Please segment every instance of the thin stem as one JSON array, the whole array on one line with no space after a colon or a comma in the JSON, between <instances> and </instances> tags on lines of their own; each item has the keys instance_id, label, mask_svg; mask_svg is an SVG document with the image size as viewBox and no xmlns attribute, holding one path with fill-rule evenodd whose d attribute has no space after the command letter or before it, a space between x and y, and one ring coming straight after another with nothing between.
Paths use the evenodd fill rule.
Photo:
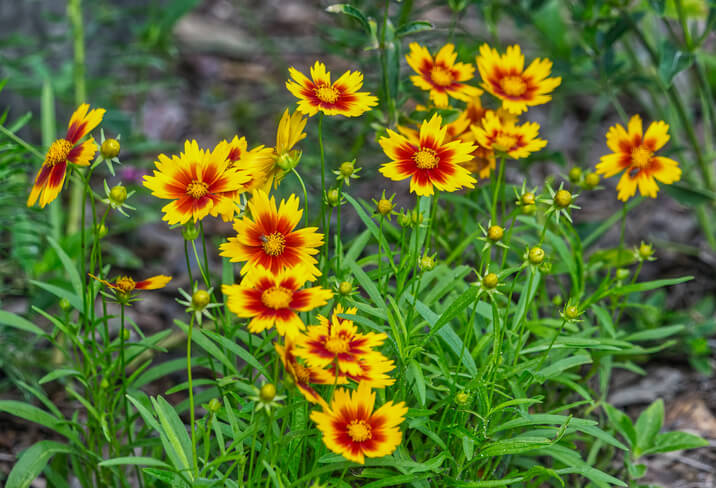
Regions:
<instances>
[{"instance_id":1,"label":"thin stem","mask_svg":"<svg viewBox=\"0 0 716 488\"><path fill-rule=\"evenodd\" d=\"M129 412L129 403L126 394L126 384L125 361L125 304L120 301L120 370L119 374L121 375L121 394L124 406L125 422L125 428L130 446L132 442L132 436Z\"/></svg>"},{"instance_id":2,"label":"thin stem","mask_svg":"<svg viewBox=\"0 0 716 488\"><path fill-rule=\"evenodd\" d=\"M504 173L504 166L505 156L503 155L500 159L500 166L498 176L495 184L492 203L491 214L491 221L492 225L498 225L497 216L497 201Z\"/></svg>"},{"instance_id":3,"label":"thin stem","mask_svg":"<svg viewBox=\"0 0 716 488\"><path fill-rule=\"evenodd\" d=\"M82 11L82 0L69 0L67 12L72 27L74 56L73 75L73 79L75 91L75 105L79 105L86 102L85 63L84 26ZM79 224L80 207L83 201L82 194L82 187L77 182L73 182L71 190L67 224L67 234L70 235L77 231Z\"/></svg>"},{"instance_id":4,"label":"thin stem","mask_svg":"<svg viewBox=\"0 0 716 488\"><path fill-rule=\"evenodd\" d=\"M323 141L323 123L324 115L321 111L318 118L318 138L320 154L321 172L321 195L320 193L321 205L320 220L324 233L325 244L327 245L328 236L327 233L328 230L325 221L325 215L326 211L325 206L325 194L326 190L325 177L325 157Z\"/></svg>"},{"instance_id":5,"label":"thin stem","mask_svg":"<svg viewBox=\"0 0 716 488\"><path fill-rule=\"evenodd\" d=\"M299 173L292 167L291 171L296 177L303 191L304 199L304 204L305 208L304 211L304 215L305 225L308 226L309 224L309 204L306 187Z\"/></svg>"},{"instance_id":6,"label":"thin stem","mask_svg":"<svg viewBox=\"0 0 716 488\"><path fill-rule=\"evenodd\" d=\"M618 262L621 262L621 255L624 248L625 232L625 226L627 214L626 204L623 204L622 211L620 229L619 253Z\"/></svg>"},{"instance_id":7,"label":"thin stem","mask_svg":"<svg viewBox=\"0 0 716 488\"><path fill-rule=\"evenodd\" d=\"M188 250L188 242L186 239L184 242L184 251L189 281L193 290L193 284L194 282L191 269L191 264L189 255Z\"/></svg>"}]
</instances>

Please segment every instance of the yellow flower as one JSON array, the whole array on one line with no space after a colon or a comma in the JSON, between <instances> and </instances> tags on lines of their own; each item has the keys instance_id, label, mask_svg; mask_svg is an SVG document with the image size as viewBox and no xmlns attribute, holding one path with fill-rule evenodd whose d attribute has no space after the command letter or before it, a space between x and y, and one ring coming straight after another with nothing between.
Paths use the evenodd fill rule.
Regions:
<instances>
[{"instance_id":1,"label":"yellow flower","mask_svg":"<svg viewBox=\"0 0 716 488\"><path fill-rule=\"evenodd\" d=\"M163 288L172 278L165 275L157 275L135 283L133 278L125 275L116 277L113 283L100 278L92 274L87 274L92 278L98 281L112 290L119 301L126 304L133 300L132 295L135 290L151 290Z\"/></svg>"},{"instance_id":2,"label":"yellow flower","mask_svg":"<svg viewBox=\"0 0 716 488\"><path fill-rule=\"evenodd\" d=\"M317 260L311 256L319 253L318 248L323 244L323 235L316 232L318 228L312 227L295 230L296 225L300 222L303 212L299 207L299 198L292 194L287 201L282 199L278 208L274 197L269 198L262 190L257 190L247 204L252 218L245 216L240 220L235 220L234 229L238 234L221 245L221 255L230 258L231 262L248 262L241 268L241 274L245 274L251 270L262 267L277 275L284 267L291 268L301 265L314 277L320 275L320 271L316 268Z\"/></svg>"},{"instance_id":3,"label":"yellow flower","mask_svg":"<svg viewBox=\"0 0 716 488\"><path fill-rule=\"evenodd\" d=\"M334 294L329 290L318 287L300 289L312 276L301 266L292 269L285 269L276 274L259 267L243 278L241 284L223 285L222 290L227 297L226 305L233 313L242 318L251 318L248 328L251 333L259 333L274 326L281 336L295 337L301 331L305 329L305 325L296 312L305 312L326 304Z\"/></svg>"},{"instance_id":4,"label":"yellow flower","mask_svg":"<svg viewBox=\"0 0 716 488\"><path fill-rule=\"evenodd\" d=\"M159 154L153 176L144 176L144 186L152 190L152 194L158 198L174 200L161 209L165 214L164 218L170 225L186 223L191 220L197 222L210 214L215 215L233 212L234 201L233 196L249 178L246 173L234 168L229 169L228 146L217 147L212 151L205 151L199 148L196 141L186 141L183 153L169 157L163 154Z\"/></svg>"},{"instance_id":5,"label":"yellow flower","mask_svg":"<svg viewBox=\"0 0 716 488\"><path fill-rule=\"evenodd\" d=\"M224 146L228 147L228 155L227 157L230 162L228 168L235 168L245 173L249 179L243 185L242 189L237 191L233 198L236 199L238 194L243 191L247 191L251 192L265 184L267 177L266 172L260 169L266 164L270 164L273 160L273 149L262 145L256 147L248 151L248 145L245 137L234 136L231 142L224 140L217 145L217 149L224 150Z\"/></svg>"},{"instance_id":6,"label":"yellow flower","mask_svg":"<svg viewBox=\"0 0 716 488\"><path fill-rule=\"evenodd\" d=\"M44 207L58 197L61 190L66 176L67 164L71 163L80 166L88 166L98 148L92 137L81 144L77 143L101 123L105 109L94 109L88 112L89 104L81 104L72 115L65 138L56 140L49 147L40 170L36 176L34 183L27 201L27 206L33 206L39 198L40 207Z\"/></svg>"},{"instance_id":7,"label":"yellow flower","mask_svg":"<svg viewBox=\"0 0 716 488\"><path fill-rule=\"evenodd\" d=\"M634 115L629 121L627 130L620 124L611 127L606 135L607 146L614 152L601 157L600 162L596 167L596 172L608 178L624 170L624 172L617 186L619 200L626 201L635 194L637 187L642 196L655 198L659 188L655 180L668 184L679 181L681 173L678 162L669 158L661 156L654 156L655 152L662 148L670 138L668 134L669 125L662 121L652 122L644 135L640 115Z\"/></svg>"},{"instance_id":8,"label":"yellow flower","mask_svg":"<svg viewBox=\"0 0 716 488\"><path fill-rule=\"evenodd\" d=\"M527 110L528 106L542 105L552 99L550 93L561 83L561 77L549 78L552 65L550 60L537 58L524 70L524 58L519 45L514 45L507 48L506 54L501 55L494 49L490 48L487 44L483 44L476 59L477 66L483 81L482 85L485 90L501 100L505 109L514 114L519 114Z\"/></svg>"},{"instance_id":9,"label":"yellow flower","mask_svg":"<svg viewBox=\"0 0 716 488\"><path fill-rule=\"evenodd\" d=\"M357 71L352 72L346 71L339 79L332 83L330 74L323 63L316 61L310 70L311 80L293 67L288 68L290 75L293 79L286 82L286 88L299 99L298 106L299 110L309 116L313 116L320 111L329 116L336 115L343 115L347 117L357 117L378 104L378 99L367 92L358 92L363 83L363 74Z\"/></svg>"},{"instance_id":10,"label":"yellow flower","mask_svg":"<svg viewBox=\"0 0 716 488\"><path fill-rule=\"evenodd\" d=\"M448 96L463 101L468 101L482 93L481 89L462 83L473 78L475 68L470 64L456 62L457 54L454 50L454 44L448 43L442 47L434 59L427 48L416 43L410 43L410 53L406 56L407 63L418 75L411 76L411 80L415 86L430 93L430 98L437 107L443 108L448 106Z\"/></svg>"},{"instance_id":11,"label":"yellow flower","mask_svg":"<svg viewBox=\"0 0 716 488\"><path fill-rule=\"evenodd\" d=\"M442 118L436 113L430 121L423 121L418 137L401 135L388 129L388 137L383 137L378 141L386 154L392 161L383 165L379 170L385 177L395 181L411 178L410 191L422 196L432 195L435 189L452 192L464 187L473 188L476 180L470 176L469 171L459 164L472 159L471 153L475 149L474 145L457 140L450 142L445 142L447 129L442 126Z\"/></svg>"},{"instance_id":12,"label":"yellow flower","mask_svg":"<svg viewBox=\"0 0 716 488\"><path fill-rule=\"evenodd\" d=\"M503 122L495 111L488 111L482 121L482 126L472 126L472 130L477 141L481 147L499 153L504 153L515 159L526 158L530 153L540 150L547 144L546 140L538 138L539 124L530 122L519 125L511 121Z\"/></svg>"},{"instance_id":13,"label":"yellow flower","mask_svg":"<svg viewBox=\"0 0 716 488\"><path fill-rule=\"evenodd\" d=\"M359 333L357 328L351 320L341 318L337 315L345 313L351 315L356 314L357 308L350 308L345 311L339 303L335 308L330 321L325 317L318 315L319 325L310 326L305 334L297 340L297 346L296 355L306 360L311 367L324 368L332 363L337 363L339 371L355 375L361 374L360 360L375 353L374 348L379 347L387 338L386 334L372 332L365 334Z\"/></svg>"},{"instance_id":14,"label":"yellow flower","mask_svg":"<svg viewBox=\"0 0 716 488\"><path fill-rule=\"evenodd\" d=\"M402 440L402 434L398 426L403 422L408 409L404 402L394 404L391 400L374 412L375 394L366 383L360 383L357 390L352 393L346 389L340 388L335 391L329 407L324 407L323 412L315 411L311 413L311 418L317 425L323 436L323 441L328 449L352 461L363 464L365 457L381 457L393 453Z\"/></svg>"}]
</instances>

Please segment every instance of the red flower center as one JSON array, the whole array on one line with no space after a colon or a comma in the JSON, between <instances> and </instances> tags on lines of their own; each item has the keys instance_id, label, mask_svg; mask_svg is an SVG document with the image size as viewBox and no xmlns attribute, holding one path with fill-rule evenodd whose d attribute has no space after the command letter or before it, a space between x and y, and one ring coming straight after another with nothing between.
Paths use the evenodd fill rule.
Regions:
<instances>
[{"instance_id":1,"label":"red flower center","mask_svg":"<svg viewBox=\"0 0 716 488\"><path fill-rule=\"evenodd\" d=\"M633 165L642 168L646 168L649 164L651 160L653 153L641 144L639 147L633 149L631 153L631 158Z\"/></svg>"},{"instance_id":2,"label":"red flower center","mask_svg":"<svg viewBox=\"0 0 716 488\"><path fill-rule=\"evenodd\" d=\"M354 441L358 442L362 442L372 438L371 427L363 420L352 420L347 428L348 434Z\"/></svg>"},{"instance_id":3,"label":"red flower center","mask_svg":"<svg viewBox=\"0 0 716 488\"><path fill-rule=\"evenodd\" d=\"M266 307L276 310L288 308L293 296L292 290L279 286L275 286L262 291L261 300Z\"/></svg>"},{"instance_id":4,"label":"red flower center","mask_svg":"<svg viewBox=\"0 0 716 488\"><path fill-rule=\"evenodd\" d=\"M341 93L335 87L328 85L324 84L318 86L314 88L314 92L317 98L321 101L325 103L335 103Z\"/></svg>"},{"instance_id":5,"label":"red flower center","mask_svg":"<svg viewBox=\"0 0 716 488\"><path fill-rule=\"evenodd\" d=\"M439 163L440 159L437 155L436 151L432 149L428 148L421 148L413 155L413 159L419 169L431 169L436 167Z\"/></svg>"},{"instance_id":6,"label":"red flower center","mask_svg":"<svg viewBox=\"0 0 716 488\"><path fill-rule=\"evenodd\" d=\"M66 161L73 146L72 143L64 139L58 139L53 142L46 153L45 164L52 166Z\"/></svg>"},{"instance_id":7,"label":"red flower center","mask_svg":"<svg viewBox=\"0 0 716 488\"><path fill-rule=\"evenodd\" d=\"M286 240L283 234L278 232L274 232L274 233L267 235L260 236L263 243L262 247L265 253L270 256L278 256L282 254L286 246Z\"/></svg>"},{"instance_id":8,"label":"red flower center","mask_svg":"<svg viewBox=\"0 0 716 488\"><path fill-rule=\"evenodd\" d=\"M506 95L515 97L523 95L526 91L527 87L522 77L518 76L506 76L500 80L500 86L502 90Z\"/></svg>"},{"instance_id":9,"label":"red flower center","mask_svg":"<svg viewBox=\"0 0 716 488\"><path fill-rule=\"evenodd\" d=\"M430 76L433 83L439 86L449 86L453 83L454 79L452 72L448 69L441 66L434 66L431 71Z\"/></svg>"},{"instance_id":10,"label":"red flower center","mask_svg":"<svg viewBox=\"0 0 716 488\"><path fill-rule=\"evenodd\" d=\"M198 199L204 196L208 193L208 186L206 182L196 180L192 180L192 182L187 185L186 192L187 194L196 199Z\"/></svg>"}]
</instances>

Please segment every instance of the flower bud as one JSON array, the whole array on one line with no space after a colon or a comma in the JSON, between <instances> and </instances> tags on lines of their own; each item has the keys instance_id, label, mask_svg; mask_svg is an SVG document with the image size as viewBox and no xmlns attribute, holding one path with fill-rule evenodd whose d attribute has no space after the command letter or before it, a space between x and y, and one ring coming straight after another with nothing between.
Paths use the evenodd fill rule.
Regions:
<instances>
[{"instance_id":1,"label":"flower bud","mask_svg":"<svg viewBox=\"0 0 716 488\"><path fill-rule=\"evenodd\" d=\"M587 173L584 180L584 184L585 188L590 189L592 189L596 187L600 182L600 176L597 174L593 172L588 172L590 173Z\"/></svg>"},{"instance_id":2,"label":"flower bud","mask_svg":"<svg viewBox=\"0 0 716 488\"><path fill-rule=\"evenodd\" d=\"M129 330L128 329L124 329L123 332L123 339L124 341L128 341L130 339L131 335Z\"/></svg>"},{"instance_id":3,"label":"flower bud","mask_svg":"<svg viewBox=\"0 0 716 488\"><path fill-rule=\"evenodd\" d=\"M259 393L259 397L263 403L269 403L275 398L276 394L276 386L271 383L267 383L262 386Z\"/></svg>"},{"instance_id":4,"label":"flower bud","mask_svg":"<svg viewBox=\"0 0 716 488\"><path fill-rule=\"evenodd\" d=\"M112 159L118 156L120 151L120 144L118 140L110 138L105 140L101 145L100 151L102 156L106 159Z\"/></svg>"},{"instance_id":5,"label":"flower bud","mask_svg":"<svg viewBox=\"0 0 716 488\"><path fill-rule=\"evenodd\" d=\"M640 258L644 260L648 260L654 253L653 245L642 242L641 243L638 249L638 254Z\"/></svg>"},{"instance_id":6,"label":"flower bud","mask_svg":"<svg viewBox=\"0 0 716 488\"><path fill-rule=\"evenodd\" d=\"M554 305L558 307L562 305L563 301L563 299L561 295L558 294L554 296L552 300L553 305Z\"/></svg>"},{"instance_id":7,"label":"flower bud","mask_svg":"<svg viewBox=\"0 0 716 488\"><path fill-rule=\"evenodd\" d=\"M577 307L573 305L572 305L565 307L564 313L565 317L570 320L573 320L577 318L579 314L579 311Z\"/></svg>"},{"instance_id":8,"label":"flower bud","mask_svg":"<svg viewBox=\"0 0 716 488\"><path fill-rule=\"evenodd\" d=\"M415 226L422 224L423 220L423 214L416 209L411 210L411 224Z\"/></svg>"},{"instance_id":9,"label":"flower bud","mask_svg":"<svg viewBox=\"0 0 716 488\"><path fill-rule=\"evenodd\" d=\"M455 395L455 400L458 405L463 406L467 405L470 399L470 395L467 393L463 391L461 391Z\"/></svg>"},{"instance_id":10,"label":"flower bud","mask_svg":"<svg viewBox=\"0 0 716 488\"><path fill-rule=\"evenodd\" d=\"M216 398L212 398L208 403L205 408L210 412L215 414L216 413L220 410L221 406L221 401Z\"/></svg>"},{"instance_id":11,"label":"flower bud","mask_svg":"<svg viewBox=\"0 0 716 488\"><path fill-rule=\"evenodd\" d=\"M328 204L333 207L338 206L338 205L340 201L340 195L341 197L339 190L335 188L331 189L326 192L326 199Z\"/></svg>"},{"instance_id":12,"label":"flower bud","mask_svg":"<svg viewBox=\"0 0 716 488\"><path fill-rule=\"evenodd\" d=\"M127 188L121 185L116 185L110 190L109 197L112 202L117 205L121 205L126 201L127 197Z\"/></svg>"},{"instance_id":13,"label":"flower bud","mask_svg":"<svg viewBox=\"0 0 716 488\"><path fill-rule=\"evenodd\" d=\"M185 241L191 241L196 239L199 235L199 228L192 222L188 222L182 229L182 235Z\"/></svg>"},{"instance_id":14,"label":"flower bud","mask_svg":"<svg viewBox=\"0 0 716 488\"><path fill-rule=\"evenodd\" d=\"M390 200L383 198L381 198L378 202L377 206L377 210L380 215L385 216L389 215L392 211L394 206Z\"/></svg>"},{"instance_id":15,"label":"flower bud","mask_svg":"<svg viewBox=\"0 0 716 488\"><path fill-rule=\"evenodd\" d=\"M97 226L97 232L98 236L100 239L105 237L107 235L108 231L108 229L105 224L100 224L102 225Z\"/></svg>"},{"instance_id":16,"label":"flower bud","mask_svg":"<svg viewBox=\"0 0 716 488\"><path fill-rule=\"evenodd\" d=\"M522 205L534 205L535 203L535 197L534 193L530 192L527 192L522 195L520 200L521 200Z\"/></svg>"},{"instance_id":17,"label":"flower bud","mask_svg":"<svg viewBox=\"0 0 716 488\"><path fill-rule=\"evenodd\" d=\"M202 310L209 304L211 299L209 293L205 290L198 290L193 293L191 300L192 305L195 310Z\"/></svg>"},{"instance_id":18,"label":"flower bud","mask_svg":"<svg viewBox=\"0 0 716 488\"><path fill-rule=\"evenodd\" d=\"M432 256L424 255L420 260L419 265L421 269L425 271L429 271L433 269L435 266L435 260Z\"/></svg>"},{"instance_id":19,"label":"flower bud","mask_svg":"<svg viewBox=\"0 0 716 488\"><path fill-rule=\"evenodd\" d=\"M557 192L554 198L554 205L560 208L565 208L569 206L572 201L572 196L570 192L562 189Z\"/></svg>"},{"instance_id":20,"label":"flower bud","mask_svg":"<svg viewBox=\"0 0 716 488\"><path fill-rule=\"evenodd\" d=\"M626 280L630 275L630 271L628 269L624 268L618 268L616 271L616 276L617 280L622 281Z\"/></svg>"},{"instance_id":21,"label":"flower bud","mask_svg":"<svg viewBox=\"0 0 716 488\"><path fill-rule=\"evenodd\" d=\"M350 294L352 292L353 288L352 284L348 281L342 281L339 285L338 290L341 295L346 296Z\"/></svg>"},{"instance_id":22,"label":"flower bud","mask_svg":"<svg viewBox=\"0 0 716 488\"><path fill-rule=\"evenodd\" d=\"M528 257L529 262L534 265L538 265L542 263L545 257L545 253L543 249L535 246L529 250Z\"/></svg>"},{"instance_id":23,"label":"flower bud","mask_svg":"<svg viewBox=\"0 0 716 488\"><path fill-rule=\"evenodd\" d=\"M353 175L355 171L355 166L354 168L355 161L349 161L342 163L339 167L339 171L341 176L345 178L348 178Z\"/></svg>"},{"instance_id":24,"label":"flower bud","mask_svg":"<svg viewBox=\"0 0 716 488\"><path fill-rule=\"evenodd\" d=\"M488 239L492 241L498 241L502 238L504 234L504 230L501 226L497 225L492 225L494 226L489 227L487 234Z\"/></svg>"},{"instance_id":25,"label":"flower bud","mask_svg":"<svg viewBox=\"0 0 716 488\"><path fill-rule=\"evenodd\" d=\"M579 182L582 176L582 172L581 168L577 167L573 167L569 172L568 176L570 181L575 184Z\"/></svg>"},{"instance_id":26,"label":"flower bud","mask_svg":"<svg viewBox=\"0 0 716 488\"><path fill-rule=\"evenodd\" d=\"M401 213L398 218L398 222L401 227L409 227L411 224L411 216L408 214Z\"/></svg>"},{"instance_id":27,"label":"flower bud","mask_svg":"<svg viewBox=\"0 0 716 488\"><path fill-rule=\"evenodd\" d=\"M101 389L105 390L109 388L110 385L108 380L106 378L102 378L100 385Z\"/></svg>"},{"instance_id":28,"label":"flower bud","mask_svg":"<svg viewBox=\"0 0 716 488\"><path fill-rule=\"evenodd\" d=\"M62 298L61 300L60 298L59 304L60 308L64 311L67 312L71 310L72 306L70 303L66 298Z\"/></svg>"},{"instance_id":29,"label":"flower bud","mask_svg":"<svg viewBox=\"0 0 716 488\"><path fill-rule=\"evenodd\" d=\"M487 289L495 289L499 282L499 280L498 276L494 273L487 273L489 274L485 275L482 281L483 286Z\"/></svg>"},{"instance_id":30,"label":"flower bud","mask_svg":"<svg viewBox=\"0 0 716 488\"><path fill-rule=\"evenodd\" d=\"M298 165L300 161L302 155L301 151L295 150L294 151L286 152L280 155L276 161L276 165L282 170L287 172L290 171Z\"/></svg>"}]
</instances>

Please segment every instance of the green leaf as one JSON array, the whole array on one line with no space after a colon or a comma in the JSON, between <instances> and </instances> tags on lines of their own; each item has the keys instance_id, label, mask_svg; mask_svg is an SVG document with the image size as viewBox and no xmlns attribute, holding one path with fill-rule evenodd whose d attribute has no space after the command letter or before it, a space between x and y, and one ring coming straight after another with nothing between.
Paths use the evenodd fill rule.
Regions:
<instances>
[{"instance_id":1,"label":"green leaf","mask_svg":"<svg viewBox=\"0 0 716 488\"><path fill-rule=\"evenodd\" d=\"M150 466L163 467L161 468L171 469L171 466L160 460L149 457L143 457L127 456L125 457L120 457L107 460L101 462L97 465L104 467L108 467L120 465L129 465Z\"/></svg>"},{"instance_id":2,"label":"green leaf","mask_svg":"<svg viewBox=\"0 0 716 488\"><path fill-rule=\"evenodd\" d=\"M413 21L402 25L397 28L395 32L395 37L400 38L412 34L425 31L432 30L433 26L430 22L424 21Z\"/></svg>"},{"instance_id":3,"label":"green leaf","mask_svg":"<svg viewBox=\"0 0 716 488\"><path fill-rule=\"evenodd\" d=\"M603 407L610 421L618 430L633 449L637 441L636 431L630 418L623 412L608 404L604 404Z\"/></svg>"},{"instance_id":4,"label":"green leaf","mask_svg":"<svg viewBox=\"0 0 716 488\"><path fill-rule=\"evenodd\" d=\"M431 325L430 331L426 337L424 342L428 342L435 334L439 332L441 328L469 307L475 300L476 296L479 291L477 287L471 286L456 299L451 301L450 305L444 310L435 323Z\"/></svg>"},{"instance_id":5,"label":"green leaf","mask_svg":"<svg viewBox=\"0 0 716 488\"><path fill-rule=\"evenodd\" d=\"M502 456L526 452L553 444L551 440L543 437L530 437L527 436L518 438L505 440L501 440L485 444L480 450L478 454L479 457L487 457Z\"/></svg>"},{"instance_id":6,"label":"green leaf","mask_svg":"<svg viewBox=\"0 0 716 488\"><path fill-rule=\"evenodd\" d=\"M652 290L682 283L692 280L694 276L685 276L685 277L657 280L633 284L620 287L616 287L608 292L606 295L620 296L627 294Z\"/></svg>"},{"instance_id":7,"label":"green leaf","mask_svg":"<svg viewBox=\"0 0 716 488\"><path fill-rule=\"evenodd\" d=\"M46 466L48 462L55 454L62 453L70 453L74 451L68 445L53 441L45 440L40 441L23 451L6 480L6 488L28 488L32 482L37 478Z\"/></svg>"},{"instance_id":8,"label":"green leaf","mask_svg":"<svg viewBox=\"0 0 716 488\"><path fill-rule=\"evenodd\" d=\"M694 207L705 204L709 204L710 205L716 202L716 193L708 190L679 183L669 184L664 186L665 191L673 198L680 203L686 206Z\"/></svg>"},{"instance_id":9,"label":"green leaf","mask_svg":"<svg viewBox=\"0 0 716 488\"><path fill-rule=\"evenodd\" d=\"M414 359L411 359L408 365L407 371L409 384L414 383L421 406L425 406L426 402L426 390L425 381L421 367Z\"/></svg>"},{"instance_id":10,"label":"green leaf","mask_svg":"<svg viewBox=\"0 0 716 488\"><path fill-rule=\"evenodd\" d=\"M55 285L35 280L29 280L31 284L43 289L56 296L61 299L65 297L72 306L72 307L79 311L83 310L83 305L81 297L70 291Z\"/></svg>"},{"instance_id":11,"label":"green leaf","mask_svg":"<svg viewBox=\"0 0 716 488\"><path fill-rule=\"evenodd\" d=\"M76 376L82 378L83 374L77 370L71 369L58 369L53 371L52 371L39 380L38 384L42 384L50 382L62 377L69 376Z\"/></svg>"},{"instance_id":12,"label":"green leaf","mask_svg":"<svg viewBox=\"0 0 716 488\"><path fill-rule=\"evenodd\" d=\"M649 3L651 7L657 14L662 15L664 14L666 4L666 0L649 0Z\"/></svg>"},{"instance_id":13,"label":"green leaf","mask_svg":"<svg viewBox=\"0 0 716 488\"><path fill-rule=\"evenodd\" d=\"M267 377L271 376L268 372L263 364L261 363L245 349L234 342L219 334L213 331L208 330L204 330L204 334L208 336L220 344L228 350L240 358L253 367L262 374Z\"/></svg>"},{"instance_id":14,"label":"green leaf","mask_svg":"<svg viewBox=\"0 0 716 488\"><path fill-rule=\"evenodd\" d=\"M185 426L171 405L163 397L151 398L151 400L160 422L162 430L162 438L163 444L168 453L175 463L175 468L180 471L185 471L191 476L190 458L192 460L191 440Z\"/></svg>"},{"instance_id":15,"label":"green leaf","mask_svg":"<svg viewBox=\"0 0 716 488\"><path fill-rule=\"evenodd\" d=\"M696 435L684 432L677 431L657 435L650 447L644 450L643 454L661 453L679 450L691 449L708 446L709 442L705 439Z\"/></svg>"},{"instance_id":16,"label":"green leaf","mask_svg":"<svg viewBox=\"0 0 716 488\"><path fill-rule=\"evenodd\" d=\"M368 19L360 10L353 6L349 4L335 4L328 6L325 10L331 13L341 13L357 19L361 25L364 31L369 35L371 34L371 31Z\"/></svg>"},{"instance_id":17,"label":"green leaf","mask_svg":"<svg viewBox=\"0 0 716 488\"><path fill-rule=\"evenodd\" d=\"M212 357L218 360L227 367L232 374L237 374L236 364L228 358L226 356L215 343L208 338L200 328L194 326L192 333L192 341L203 349ZM178 326L186 333L188 333L189 325L175 318L174 322Z\"/></svg>"},{"instance_id":18,"label":"green leaf","mask_svg":"<svg viewBox=\"0 0 716 488\"><path fill-rule=\"evenodd\" d=\"M41 336L42 336L46 333L41 329L26 319L18 315L0 309L0 324L2 324L19 329Z\"/></svg>"},{"instance_id":19,"label":"green leaf","mask_svg":"<svg viewBox=\"0 0 716 488\"><path fill-rule=\"evenodd\" d=\"M658 399L643 411L637 420L635 425L636 433L636 444L634 448L634 455L637 458L652 446L663 424L664 414L664 407L663 400Z\"/></svg>"},{"instance_id":20,"label":"green leaf","mask_svg":"<svg viewBox=\"0 0 716 488\"><path fill-rule=\"evenodd\" d=\"M659 67L658 73L661 80L667 88L671 86L673 78L679 73L688 68L694 61L693 54L679 50L669 41L667 40L662 43L660 52Z\"/></svg>"},{"instance_id":21,"label":"green leaf","mask_svg":"<svg viewBox=\"0 0 716 488\"><path fill-rule=\"evenodd\" d=\"M654 340L660 340L678 333L685 329L685 325L674 325L670 326L666 326L648 330L640 331L623 337L623 340L631 342Z\"/></svg>"},{"instance_id":22,"label":"green leaf","mask_svg":"<svg viewBox=\"0 0 716 488\"><path fill-rule=\"evenodd\" d=\"M38 424L63 435L69 436L70 434L64 420L58 418L32 405L22 402L10 400L0 401L0 412L5 412L10 414Z\"/></svg>"},{"instance_id":23,"label":"green leaf","mask_svg":"<svg viewBox=\"0 0 716 488\"><path fill-rule=\"evenodd\" d=\"M50 244L54 249L60 259L67 274L67 276L75 292L78 296L82 296L83 290L82 280L72 260L57 242L52 237L48 236L47 239Z\"/></svg>"}]
</instances>

